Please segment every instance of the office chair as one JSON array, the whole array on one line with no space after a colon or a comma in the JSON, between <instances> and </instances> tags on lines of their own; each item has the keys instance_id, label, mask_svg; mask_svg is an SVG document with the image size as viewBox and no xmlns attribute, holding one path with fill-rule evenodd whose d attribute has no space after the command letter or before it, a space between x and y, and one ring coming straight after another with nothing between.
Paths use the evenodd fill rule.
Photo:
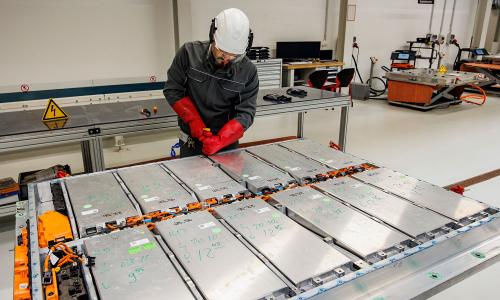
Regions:
<instances>
[{"instance_id":1,"label":"office chair","mask_svg":"<svg viewBox=\"0 0 500 300\"><path fill-rule=\"evenodd\" d=\"M350 84L354 77L355 73L355 69L353 68L346 68L342 70L336 75L335 83L327 87L332 91L337 91L337 87L339 89L338 92L341 92L341 88L350 86Z\"/></svg>"},{"instance_id":2,"label":"office chair","mask_svg":"<svg viewBox=\"0 0 500 300\"><path fill-rule=\"evenodd\" d=\"M311 87L319 89L326 89L325 84L327 81L328 74L328 70L318 70L311 73L307 81L308 86Z\"/></svg>"}]
</instances>

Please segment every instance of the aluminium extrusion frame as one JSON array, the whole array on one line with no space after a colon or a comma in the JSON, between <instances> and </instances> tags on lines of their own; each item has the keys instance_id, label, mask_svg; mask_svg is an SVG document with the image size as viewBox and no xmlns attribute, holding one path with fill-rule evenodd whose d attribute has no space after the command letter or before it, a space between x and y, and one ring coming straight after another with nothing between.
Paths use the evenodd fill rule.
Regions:
<instances>
[{"instance_id":1,"label":"aluminium extrusion frame","mask_svg":"<svg viewBox=\"0 0 500 300\"><path fill-rule=\"evenodd\" d=\"M12 134L0 134L0 153L9 152L18 150L31 149L71 143L80 142L83 162L87 173L105 170L102 138L126 134L145 133L178 128L177 117L172 111L164 115L154 118L145 118L137 112L137 118L130 120L114 120L110 122L90 122L79 124L82 126L52 130L47 129L43 130L19 132ZM256 117L269 116L290 113L303 113L308 110L325 109L340 107L342 111L340 120L339 139L339 144L343 150L346 144L348 114L350 103L349 96L326 91L316 90L308 87L304 87L311 96L302 99L296 98L293 102L282 104L276 104L267 102L262 99L265 94L272 93L286 94L286 88L268 89L259 92L256 111ZM142 100L143 107L149 107L158 102L159 99ZM304 117L298 124L298 134L303 133ZM114 103L100 104L105 109L112 111ZM15 112L22 117L23 112ZM7 114L12 112L4 112Z\"/></svg>"}]
</instances>

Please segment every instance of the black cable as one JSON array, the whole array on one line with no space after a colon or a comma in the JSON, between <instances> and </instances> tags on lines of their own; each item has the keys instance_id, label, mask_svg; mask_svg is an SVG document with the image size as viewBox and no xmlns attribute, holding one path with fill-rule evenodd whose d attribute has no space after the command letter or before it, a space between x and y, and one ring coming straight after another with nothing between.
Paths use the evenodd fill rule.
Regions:
<instances>
[{"instance_id":1,"label":"black cable","mask_svg":"<svg viewBox=\"0 0 500 300\"><path fill-rule=\"evenodd\" d=\"M356 57L355 59L354 54L352 54L352 58L355 66L355 70L358 75L359 79L360 79L361 83L365 83L364 82L360 74L358 67Z\"/></svg>"},{"instance_id":2,"label":"black cable","mask_svg":"<svg viewBox=\"0 0 500 300\"><path fill-rule=\"evenodd\" d=\"M386 94L385 93L387 89L387 83L380 77L371 77L367 82L368 85L369 83L369 86L372 79L376 79L383 83L384 88L382 89L377 89L370 87L370 91L371 97L378 97L384 94Z\"/></svg>"},{"instance_id":3,"label":"black cable","mask_svg":"<svg viewBox=\"0 0 500 300\"><path fill-rule=\"evenodd\" d=\"M371 87L370 88L370 98L375 97L381 96L382 95L386 92L387 88L387 83L380 77L371 77L371 78L367 80L366 84L370 86L369 84L372 79L376 79L382 82L384 86L384 90L378 90ZM352 58L355 66L355 70L362 84L364 82L358 68L357 59L354 55L354 53L352 53ZM359 58L359 49L358 47L357 55ZM382 68L384 71L384 66Z\"/></svg>"}]
</instances>

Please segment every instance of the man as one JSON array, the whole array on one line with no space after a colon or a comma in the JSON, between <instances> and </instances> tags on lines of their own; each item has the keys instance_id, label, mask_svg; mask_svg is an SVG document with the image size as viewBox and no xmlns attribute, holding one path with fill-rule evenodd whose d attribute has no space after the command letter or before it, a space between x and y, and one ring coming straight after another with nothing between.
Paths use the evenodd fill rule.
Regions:
<instances>
[{"instance_id":1,"label":"man","mask_svg":"<svg viewBox=\"0 0 500 300\"><path fill-rule=\"evenodd\" d=\"M181 157L203 154L211 155L221 150L233 149L238 147L238 141L252 124L254 117L259 83L256 68L245 55L247 49L251 46L253 35L249 27L249 21L246 15L239 9L231 8L223 11L213 19L209 34L210 40L205 42L196 41L184 44L178 51L167 74L168 78L163 92L167 100L179 117L179 125L181 130L180 145L180 151Z\"/></svg>"}]
</instances>

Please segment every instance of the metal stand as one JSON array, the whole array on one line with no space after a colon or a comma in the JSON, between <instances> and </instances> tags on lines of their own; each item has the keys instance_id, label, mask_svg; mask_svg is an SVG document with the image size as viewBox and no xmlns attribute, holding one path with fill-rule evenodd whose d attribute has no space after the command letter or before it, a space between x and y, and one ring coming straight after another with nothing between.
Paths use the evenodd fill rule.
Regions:
<instances>
[{"instance_id":1,"label":"metal stand","mask_svg":"<svg viewBox=\"0 0 500 300\"><path fill-rule=\"evenodd\" d=\"M304 122L304 116L305 112L299 112L298 115L298 120L297 137L299 138L303 138L304 136L303 126Z\"/></svg>"},{"instance_id":2,"label":"metal stand","mask_svg":"<svg viewBox=\"0 0 500 300\"><path fill-rule=\"evenodd\" d=\"M344 151L345 153L346 148L347 134L348 118L349 110L349 106L346 106L341 108L341 117L340 121L339 138L339 144L340 150Z\"/></svg>"},{"instance_id":3,"label":"metal stand","mask_svg":"<svg viewBox=\"0 0 500 300\"><path fill-rule=\"evenodd\" d=\"M84 169L85 173L89 173L101 171L105 170L104 156L103 153L102 141L100 137L94 137L87 140L81 141L81 146Z\"/></svg>"}]
</instances>

